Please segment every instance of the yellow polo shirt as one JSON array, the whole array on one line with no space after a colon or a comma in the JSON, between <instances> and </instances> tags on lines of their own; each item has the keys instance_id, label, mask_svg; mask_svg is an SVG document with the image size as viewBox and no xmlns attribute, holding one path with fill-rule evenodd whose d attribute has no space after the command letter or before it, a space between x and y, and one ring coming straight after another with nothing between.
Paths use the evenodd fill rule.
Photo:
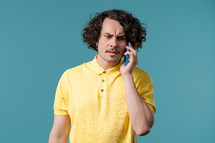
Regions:
<instances>
[{"instance_id":1,"label":"yellow polo shirt","mask_svg":"<svg viewBox=\"0 0 215 143\"><path fill-rule=\"evenodd\" d=\"M121 63L114 67L110 69L106 70L102 69L98 64L95 57L93 61L89 62L73 68L66 70L61 77L58 84L55 97L54 108L54 115L69 115L71 121L70 138L70 143L136 143L137 139L136 135L132 128L127 108L124 84L119 68ZM144 100L149 106L154 113L156 110L154 102L154 95L152 82L149 75L144 71L137 67L133 70L133 77L134 81L139 93Z\"/></svg>"}]
</instances>

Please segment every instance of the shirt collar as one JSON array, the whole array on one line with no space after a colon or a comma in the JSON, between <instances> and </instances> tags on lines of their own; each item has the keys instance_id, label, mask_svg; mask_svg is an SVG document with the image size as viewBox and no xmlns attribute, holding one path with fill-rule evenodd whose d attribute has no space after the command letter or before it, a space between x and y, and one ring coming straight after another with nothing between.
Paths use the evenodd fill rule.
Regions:
<instances>
[{"instance_id":1,"label":"shirt collar","mask_svg":"<svg viewBox=\"0 0 215 143\"><path fill-rule=\"evenodd\" d=\"M97 54L91 62L93 70L96 71L97 74L99 75L103 73L112 74L110 73L120 72L120 66L122 62L123 61L118 62L120 63L115 66L107 70L105 70L98 64L96 58L97 58Z\"/></svg>"}]
</instances>

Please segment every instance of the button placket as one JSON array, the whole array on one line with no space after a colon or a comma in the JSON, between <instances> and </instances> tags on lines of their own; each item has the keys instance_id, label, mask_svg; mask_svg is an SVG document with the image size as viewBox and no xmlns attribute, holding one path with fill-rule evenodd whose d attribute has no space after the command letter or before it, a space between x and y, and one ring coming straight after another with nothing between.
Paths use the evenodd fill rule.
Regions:
<instances>
[{"instance_id":1,"label":"button placket","mask_svg":"<svg viewBox=\"0 0 215 143\"><path fill-rule=\"evenodd\" d=\"M103 71L101 78L101 82L100 80L101 84L100 88L101 86L100 91L100 95L103 96L104 96L105 88L104 89L105 85L105 77L106 71Z\"/></svg>"}]
</instances>

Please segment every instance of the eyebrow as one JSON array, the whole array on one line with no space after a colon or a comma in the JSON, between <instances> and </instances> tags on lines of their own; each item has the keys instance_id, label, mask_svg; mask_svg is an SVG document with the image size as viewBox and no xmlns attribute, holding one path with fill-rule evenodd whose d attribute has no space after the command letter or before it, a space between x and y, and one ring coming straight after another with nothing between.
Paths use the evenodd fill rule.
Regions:
<instances>
[{"instance_id":1,"label":"eyebrow","mask_svg":"<svg viewBox=\"0 0 215 143\"><path fill-rule=\"evenodd\" d=\"M124 37L126 35L124 34L120 34L116 37ZM108 33L103 33L106 35L111 35L112 37L112 34Z\"/></svg>"}]
</instances>

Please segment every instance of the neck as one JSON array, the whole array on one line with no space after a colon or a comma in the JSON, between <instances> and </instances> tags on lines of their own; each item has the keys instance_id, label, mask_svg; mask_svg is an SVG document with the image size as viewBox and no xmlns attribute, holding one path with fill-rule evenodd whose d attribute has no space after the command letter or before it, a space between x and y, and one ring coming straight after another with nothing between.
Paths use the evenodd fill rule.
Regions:
<instances>
[{"instance_id":1,"label":"neck","mask_svg":"<svg viewBox=\"0 0 215 143\"><path fill-rule=\"evenodd\" d=\"M97 55L96 60L99 65L100 66L105 70L107 70L116 66L120 61L116 63L114 62L108 62L103 59L99 56L98 57Z\"/></svg>"}]
</instances>

